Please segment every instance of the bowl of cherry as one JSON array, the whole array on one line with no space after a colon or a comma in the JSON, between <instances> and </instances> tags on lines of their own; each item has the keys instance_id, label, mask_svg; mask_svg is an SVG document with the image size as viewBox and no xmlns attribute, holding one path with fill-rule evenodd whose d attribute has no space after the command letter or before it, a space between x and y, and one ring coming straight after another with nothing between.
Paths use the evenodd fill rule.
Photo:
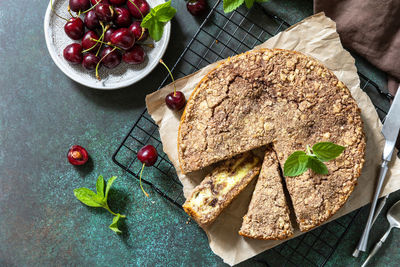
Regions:
<instances>
[{"instance_id":1,"label":"bowl of cherry","mask_svg":"<svg viewBox=\"0 0 400 267\"><path fill-rule=\"evenodd\" d=\"M165 52L170 38L171 26L170 21L165 25L162 38L156 42L150 38L147 30L141 27L141 20L152 8L165 2L164 0L51 0L47 9L44 21L44 29L47 48L55 64L71 79L81 84L91 88L108 90L126 87L140 80L150 73L157 65Z\"/></svg>"}]
</instances>

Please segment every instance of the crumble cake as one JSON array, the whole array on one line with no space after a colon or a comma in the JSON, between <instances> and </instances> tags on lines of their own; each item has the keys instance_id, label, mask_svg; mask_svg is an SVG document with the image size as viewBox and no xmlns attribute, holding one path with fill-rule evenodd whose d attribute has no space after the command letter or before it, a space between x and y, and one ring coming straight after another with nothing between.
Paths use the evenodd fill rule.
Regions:
<instances>
[{"instance_id":1,"label":"crumble cake","mask_svg":"<svg viewBox=\"0 0 400 267\"><path fill-rule=\"evenodd\" d=\"M266 240L270 240L285 239L293 235L293 227L290 220L289 211L286 201L284 192L278 163L276 155L272 149L268 149L266 152L259 176L249 206L247 213L243 218L243 222L239 233L240 235L252 238Z\"/></svg>"},{"instance_id":2,"label":"crumble cake","mask_svg":"<svg viewBox=\"0 0 400 267\"><path fill-rule=\"evenodd\" d=\"M213 222L218 216L247 185L259 174L261 163L260 159L251 152L247 152L220 163L205 178L193 191L190 196L183 205L184 210L196 221L201 225L205 226Z\"/></svg>"},{"instance_id":3,"label":"crumble cake","mask_svg":"<svg viewBox=\"0 0 400 267\"><path fill-rule=\"evenodd\" d=\"M304 150L307 144L311 145L323 141L329 141L346 147L342 155L333 161L327 162L329 175L317 175L309 170L297 177L286 177L287 188L291 197L295 214L301 230L306 231L324 222L344 204L354 188L364 163L365 139L359 108L345 85L326 67L314 59L298 52L278 49L259 49L235 56L226 60L206 75L197 86L189 99L181 119L178 135L178 155L181 169L183 173L191 172L261 146L272 144L282 166L289 155L297 150Z\"/></svg>"}]
</instances>

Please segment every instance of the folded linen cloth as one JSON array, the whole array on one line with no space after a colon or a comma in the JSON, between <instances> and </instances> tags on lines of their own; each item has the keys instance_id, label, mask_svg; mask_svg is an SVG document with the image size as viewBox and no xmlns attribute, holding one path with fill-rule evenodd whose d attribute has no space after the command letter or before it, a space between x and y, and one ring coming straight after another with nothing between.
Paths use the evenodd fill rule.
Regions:
<instances>
[{"instance_id":1,"label":"folded linen cloth","mask_svg":"<svg viewBox=\"0 0 400 267\"><path fill-rule=\"evenodd\" d=\"M324 11L326 15L336 22L338 32L344 47L352 50L365 58L371 63L388 74L388 86L389 92L393 95L396 93L400 79L400 1L398 0L314 0L314 13Z\"/></svg>"}]
</instances>

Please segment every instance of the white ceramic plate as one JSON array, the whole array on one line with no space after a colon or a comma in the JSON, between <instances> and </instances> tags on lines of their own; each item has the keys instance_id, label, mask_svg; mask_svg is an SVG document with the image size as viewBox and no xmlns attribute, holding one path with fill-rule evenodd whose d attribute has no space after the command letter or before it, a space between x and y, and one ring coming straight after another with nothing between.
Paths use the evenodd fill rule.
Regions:
<instances>
[{"instance_id":1,"label":"white ceramic plate","mask_svg":"<svg viewBox=\"0 0 400 267\"><path fill-rule=\"evenodd\" d=\"M92 88L108 90L117 89L131 85L140 80L150 73L156 66L163 55L167 47L169 41L171 28L171 23L169 22L165 25L162 39L157 42L153 41L155 48L144 47L147 54L145 62L139 65L130 65L123 62L114 69L108 69L103 66L99 70L99 74L102 79L101 81L96 79L94 71L87 71L80 65L73 65L68 63L63 57L63 50L68 44L81 41L76 41L69 38L64 31L65 20L59 18L52 12L50 2L45 15L44 24L44 30L47 47L52 58L55 63L68 77L81 84ZM55 11L60 15L66 18L70 17L67 10L69 0L53 0L53 6ZM164 3L164 0L147 0L151 7ZM148 38L144 43L152 43L151 38Z\"/></svg>"}]
</instances>

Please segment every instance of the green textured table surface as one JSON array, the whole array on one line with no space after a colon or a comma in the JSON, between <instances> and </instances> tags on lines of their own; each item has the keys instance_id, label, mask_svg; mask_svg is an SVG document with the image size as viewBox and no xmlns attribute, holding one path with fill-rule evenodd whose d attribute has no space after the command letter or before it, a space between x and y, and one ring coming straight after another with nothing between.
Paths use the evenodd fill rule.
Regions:
<instances>
[{"instance_id":1,"label":"green textured table surface","mask_svg":"<svg viewBox=\"0 0 400 267\"><path fill-rule=\"evenodd\" d=\"M119 265L168 266L223 266L222 260L213 254L209 248L206 236L195 223L186 224L187 218L185 214L162 199L153 191L149 200L141 193L137 180L126 174L111 161L111 156L144 107L144 96L158 87L166 73L160 66L142 81L128 88L108 92L85 88L66 77L51 60L45 44L43 29L43 18L48 1L0 1L0 230L0 266L62 266L66 265L107 266ZM74 198L73 189L79 187L94 188L96 178L100 173L107 179L113 175L119 176L110 194L110 205L115 211L128 215L122 228L125 234L118 236L107 228L113 217L104 210L86 207ZM172 1L178 12L173 24L171 40L164 59L169 65L173 64L201 23L187 13L184 1ZM358 240L369 209L365 206L328 262L329 266L357 266L365 256L355 260L350 255ZM281 1L270 1L265 6L292 24L312 14L312 1ZM394 230L370 266L397 266L400 261L400 230ZM73 167L67 162L66 153L69 147L75 143L86 147L93 160L84 167ZM367 64L362 63L357 66L383 88L385 84L384 75ZM384 232L388 224L381 214L370 237L370 247ZM389 198L388 206L400 198L398 191ZM247 266L263 266L251 259L240 265ZM153 174L149 167L145 175Z\"/></svg>"}]
</instances>

